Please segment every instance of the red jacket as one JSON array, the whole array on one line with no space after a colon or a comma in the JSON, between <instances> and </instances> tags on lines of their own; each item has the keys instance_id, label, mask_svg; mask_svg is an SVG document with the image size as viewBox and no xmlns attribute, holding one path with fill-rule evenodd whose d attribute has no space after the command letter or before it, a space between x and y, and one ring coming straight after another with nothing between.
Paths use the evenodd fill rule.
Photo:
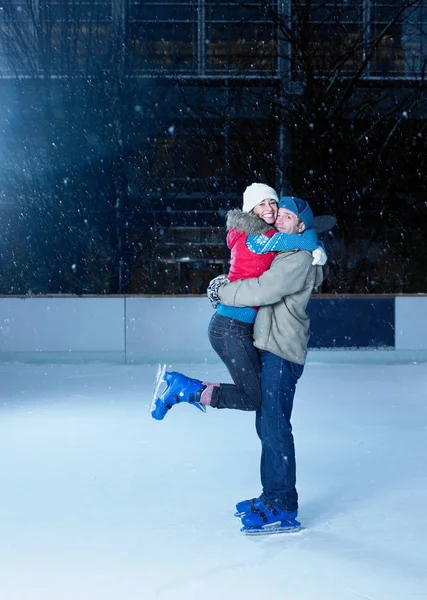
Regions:
<instances>
[{"instance_id":1,"label":"red jacket","mask_svg":"<svg viewBox=\"0 0 427 600\"><path fill-rule=\"evenodd\" d=\"M246 243L248 233L240 231L234 228L230 228L227 234L227 245L231 252L230 263L230 267L228 277L230 281L235 281L241 279L256 278L262 275L270 267L272 262L276 255L276 252L270 252L263 254L256 254L247 248ZM269 238L277 232L274 228L264 233Z\"/></svg>"}]
</instances>

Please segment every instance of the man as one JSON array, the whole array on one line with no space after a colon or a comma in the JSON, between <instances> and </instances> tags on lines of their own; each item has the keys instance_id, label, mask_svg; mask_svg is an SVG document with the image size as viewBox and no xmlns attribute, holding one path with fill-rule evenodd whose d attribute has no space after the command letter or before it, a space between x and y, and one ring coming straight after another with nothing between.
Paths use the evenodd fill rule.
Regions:
<instances>
[{"instance_id":1,"label":"man","mask_svg":"<svg viewBox=\"0 0 427 600\"><path fill-rule=\"evenodd\" d=\"M219 300L224 306L259 306L253 333L255 346L259 349L261 357L261 408L257 409L256 426L262 444L261 477L263 492L259 498L241 502L236 505L238 516L242 516L243 530L247 533L296 530L300 525L296 519L298 506L297 494L295 486L295 452L290 420L296 384L302 373L306 356L309 333L309 321L305 309L313 288L322 282L322 268L312 266L313 255L306 251L297 250L277 253L269 270L257 278L236 281L223 286L209 286L211 291L217 294L216 298L208 292L211 301ZM182 374L172 372L163 374L167 387L158 398L156 389L153 399L154 418L162 418L174 405L188 401L204 411L206 406L254 411L253 404L231 384L212 384L189 378ZM275 225L279 232L299 234L313 225L313 215L307 201L292 197L284 197L279 202L279 215ZM222 284L227 283L228 279L221 275L218 280ZM162 372L157 379L160 384Z\"/></svg>"},{"instance_id":2,"label":"man","mask_svg":"<svg viewBox=\"0 0 427 600\"><path fill-rule=\"evenodd\" d=\"M230 306L260 306L254 326L254 345L260 350L262 403L257 415L257 429L262 443L261 466L261 480L263 492L259 498L238 503L236 507L243 524L243 530L254 532L270 528L284 531L298 528L300 524L296 520L298 508L294 441L291 423L291 416L296 385L303 371L306 358L309 335L309 319L306 313L306 307L314 288L323 281L322 267L313 266L311 253L305 251L279 252L269 270L259 277L229 283L219 288L218 295L222 304ZM305 201L291 197L280 198L276 227L280 232L297 233L312 222L311 209Z\"/></svg>"}]
</instances>

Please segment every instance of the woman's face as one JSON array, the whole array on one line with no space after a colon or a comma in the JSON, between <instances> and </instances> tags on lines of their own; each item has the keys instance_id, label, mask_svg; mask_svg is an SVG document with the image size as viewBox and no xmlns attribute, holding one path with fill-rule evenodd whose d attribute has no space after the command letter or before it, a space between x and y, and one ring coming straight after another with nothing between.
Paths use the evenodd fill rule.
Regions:
<instances>
[{"instance_id":1,"label":"woman's face","mask_svg":"<svg viewBox=\"0 0 427 600\"><path fill-rule=\"evenodd\" d=\"M276 220L278 212L278 206L276 201L272 199L265 199L254 207L253 211L257 216L263 220L268 224L274 224Z\"/></svg>"}]
</instances>

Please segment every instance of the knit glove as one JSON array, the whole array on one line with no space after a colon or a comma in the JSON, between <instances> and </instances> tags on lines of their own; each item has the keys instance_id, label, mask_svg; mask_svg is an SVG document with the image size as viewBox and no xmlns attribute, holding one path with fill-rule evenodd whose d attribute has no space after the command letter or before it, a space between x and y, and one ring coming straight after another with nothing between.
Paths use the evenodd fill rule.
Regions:
<instances>
[{"instance_id":1,"label":"knit glove","mask_svg":"<svg viewBox=\"0 0 427 600\"><path fill-rule=\"evenodd\" d=\"M321 266L325 265L327 261L327 256L325 251L323 245L319 244L317 248L312 252L313 259L312 261L312 265L316 265Z\"/></svg>"},{"instance_id":2,"label":"knit glove","mask_svg":"<svg viewBox=\"0 0 427 600\"><path fill-rule=\"evenodd\" d=\"M211 280L207 289L207 295L211 303L213 308L216 309L220 301L218 294L218 291L220 287L229 283L229 279L226 275L222 274Z\"/></svg>"}]
</instances>

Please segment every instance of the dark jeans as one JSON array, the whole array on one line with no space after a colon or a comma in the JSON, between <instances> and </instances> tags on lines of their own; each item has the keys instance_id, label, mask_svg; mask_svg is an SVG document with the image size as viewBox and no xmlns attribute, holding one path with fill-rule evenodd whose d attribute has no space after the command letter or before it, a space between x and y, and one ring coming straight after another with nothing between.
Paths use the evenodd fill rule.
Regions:
<instances>
[{"instance_id":1,"label":"dark jeans","mask_svg":"<svg viewBox=\"0 0 427 600\"><path fill-rule=\"evenodd\" d=\"M260 408L261 402L261 372L259 352L253 344L253 325L240 321L219 315L215 313L210 322L208 330L209 338L212 347L227 367L234 384L221 384L213 390L211 406L217 408L228 408L246 411L254 411Z\"/></svg>"},{"instance_id":2,"label":"dark jeans","mask_svg":"<svg viewBox=\"0 0 427 600\"><path fill-rule=\"evenodd\" d=\"M298 508L298 497L296 489L296 467L294 441L291 423L291 417L296 385L305 368L266 351L258 351L253 344L252 325L214 314L209 326L209 338L213 348L227 367L235 384L222 384L213 390L211 406L217 408L227 408L245 410L256 410L256 429L261 441L262 448L260 469L263 491L270 503L287 512L292 512Z\"/></svg>"},{"instance_id":3,"label":"dark jeans","mask_svg":"<svg viewBox=\"0 0 427 600\"><path fill-rule=\"evenodd\" d=\"M262 403L261 407L257 412L257 430L261 439L262 449L260 470L263 491L269 501L282 510L292 512L298 508L298 497L296 489L296 466L294 441L290 419L292 411L296 385L304 369L303 365L290 362L276 355L266 351L260 351L261 359L261 373Z\"/></svg>"}]
</instances>

